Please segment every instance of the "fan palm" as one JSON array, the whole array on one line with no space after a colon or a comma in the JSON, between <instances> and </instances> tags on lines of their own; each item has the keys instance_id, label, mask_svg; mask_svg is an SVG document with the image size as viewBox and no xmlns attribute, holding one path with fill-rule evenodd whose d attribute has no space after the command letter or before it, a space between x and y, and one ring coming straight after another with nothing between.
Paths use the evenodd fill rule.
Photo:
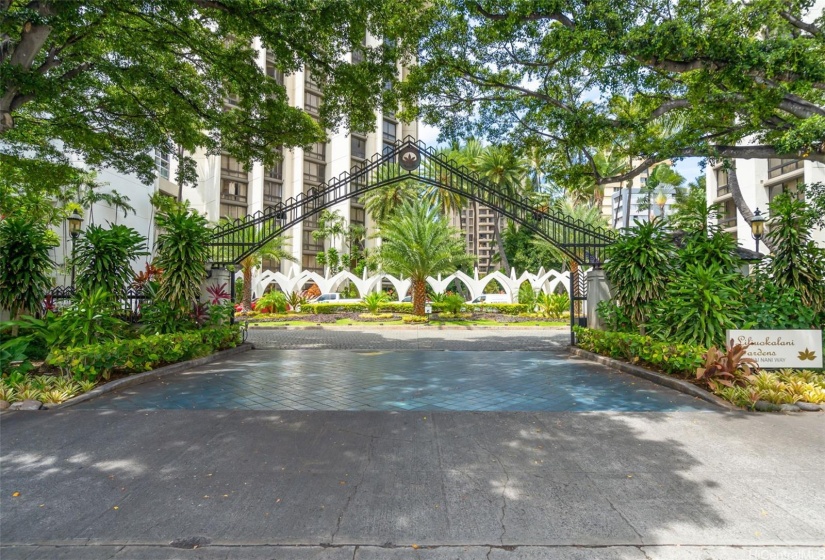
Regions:
<instances>
[{"instance_id":1,"label":"fan palm","mask_svg":"<svg viewBox=\"0 0 825 560\"><path fill-rule=\"evenodd\" d=\"M426 292L426 277L453 271L470 259L465 253L464 242L457 231L451 228L447 220L434 206L423 200L414 199L403 203L381 230L382 243L379 254L379 260L383 269L395 275L409 277L412 282L413 302L413 313L423 317Z\"/></svg>"}]
</instances>

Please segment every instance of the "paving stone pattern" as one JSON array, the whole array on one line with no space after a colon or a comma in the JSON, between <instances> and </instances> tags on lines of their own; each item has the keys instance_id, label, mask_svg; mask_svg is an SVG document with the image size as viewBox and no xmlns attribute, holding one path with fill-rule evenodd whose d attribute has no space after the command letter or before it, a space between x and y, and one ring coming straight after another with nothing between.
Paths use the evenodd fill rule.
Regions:
<instances>
[{"instance_id":1,"label":"paving stone pattern","mask_svg":"<svg viewBox=\"0 0 825 560\"><path fill-rule=\"evenodd\" d=\"M348 328L288 329L284 328L250 329L248 338L257 348L298 349L367 349L400 350L430 349L435 350L484 350L497 351L520 350L544 350L562 347L570 343L570 331L566 328L551 328L519 329L515 327L500 327L493 329L461 329L424 326L399 328Z\"/></svg>"},{"instance_id":2,"label":"paving stone pattern","mask_svg":"<svg viewBox=\"0 0 825 560\"><path fill-rule=\"evenodd\" d=\"M121 390L81 404L75 408L136 410L141 409L316 410L385 411L677 411L713 409L708 403L584 360L571 359L564 349L552 351L495 352L491 351L353 350L256 350L151 383Z\"/></svg>"}]
</instances>

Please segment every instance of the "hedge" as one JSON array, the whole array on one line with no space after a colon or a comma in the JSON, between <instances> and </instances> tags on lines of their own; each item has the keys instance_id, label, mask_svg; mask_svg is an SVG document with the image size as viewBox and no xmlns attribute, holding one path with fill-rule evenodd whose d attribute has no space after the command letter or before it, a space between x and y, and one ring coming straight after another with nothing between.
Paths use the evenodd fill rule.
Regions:
<instances>
[{"instance_id":1,"label":"hedge","mask_svg":"<svg viewBox=\"0 0 825 560\"><path fill-rule=\"evenodd\" d=\"M320 314L351 313L362 313L368 311L367 305L360 303L312 303L302 304L301 313ZM508 315L515 315L528 312L530 307L526 304L498 303L488 303L486 304L466 304L465 309L480 313L500 313ZM378 309L378 313L413 313L413 303L387 302L380 305ZM443 303L433 302L430 304L434 313L448 313L446 307Z\"/></svg>"},{"instance_id":2,"label":"hedge","mask_svg":"<svg viewBox=\"0 0 825 560\"><path fill-rule=\"evenodd\" d=\"M76 379L96 381L100 377L108 380L114 370L123 373L134 373L148 371L164 365L205 356L217 351L235 347L243 340L238 325L207 328L190 332L142 336L137 339L122 339L100 344L62 349L53 349L46 360L49 365L59 367L64 374L69 373Z\"/></svg>"},{"instance_id":3,"label":"hedge","mask_svg":"<svg viewBox=\"0 0 825 560\"><path fill-rule=\"evenodd\" d=\"M657 341L648 336L630 333L595 330L579 327L573 327L576 334L577 346L585 350L614 358L622 359L632 363L640 363L648 365L667 373L688 377L695 377L696 369L705 365L702 357L707 350L703 347L684 344L677 344Z\"/></svg>"}]
</instances>

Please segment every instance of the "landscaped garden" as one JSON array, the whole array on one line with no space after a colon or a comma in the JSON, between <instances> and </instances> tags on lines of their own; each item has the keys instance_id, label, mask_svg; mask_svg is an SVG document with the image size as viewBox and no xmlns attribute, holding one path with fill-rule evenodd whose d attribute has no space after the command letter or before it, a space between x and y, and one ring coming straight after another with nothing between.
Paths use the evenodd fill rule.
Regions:
<instances>
[{"instance_id":1,"label":"landscaped garden","mask_svg":"<svg viewBox=\"0 0 825 560\"><path fill-rule=\"evenodd\" d=\"M10 216L0 222L0 259L4 264L0 273L0 306L11 310L13 320L0 323L0 400L3 407L18 401L37 401L52 406L94 388L98 383L177 362L197 358L236 346L241 340L240 326L230 324L234 309L227 294L214 289L212 302L200 303L201 285L205 278L209 233L206 219L182 204L171 203L158 210L157 221L163 232L158 236L154 261L139 276L133 272L132 261L147 254L145 240L134 229L110 224L108 228L91 225L79 240L75 251L76 289L68 302L60 307L47 295L54 267L49 252L55 241L46 221L29 216ZM141 300L129 297L136 291L142 294Z\"/></svg>"},{"instance_id":2,"label":"landscaped garden","mask_svg":"<svg viewBox=\"0 0 825 560\"><path fill-rule=\"evenodd\" d=\"M638 225L625 231L610 249L604 268L612 288L613 301L601 303L598 312L607 330L576 328L577 342L582 349L647 367L697 383L738 406L763 410L802 408L815 411L811 404L825 403L825 371L805 370L760 371L753 360L745 357L747 348L726 339L727 329L822 329L825 322L825 251L810 239L811 228L822 225L822 185L814 185L797 193L782 193L771 202L768 241L774 252L751 265L750 275L740 273L744 265L733 238L714 225L718 207L706 207L704 191L692 191L681 197L673 217ZM811 349L811 357L824 349Z\"/></svg>"}]
</instances>

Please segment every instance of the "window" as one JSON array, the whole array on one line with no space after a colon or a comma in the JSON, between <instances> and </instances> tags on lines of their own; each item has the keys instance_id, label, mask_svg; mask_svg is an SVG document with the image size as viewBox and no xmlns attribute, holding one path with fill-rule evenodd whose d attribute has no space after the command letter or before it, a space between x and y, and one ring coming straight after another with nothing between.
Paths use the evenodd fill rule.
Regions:
<instances>
[{"instance_id":1,"label":"window","mask_svg":"<svg viewBox=\"0 0 825 560\"><path fill-rule=\"evenodd\" d=\"M241 202L247 202L247 183L228 179L221 179L221 200Z\"/></svg>"},{"instance_id":2,"label":"window","mask_svg":"<svg viewBox=\"0 0 825 560\"><path fill-rule=\"evenodd\" d=\"M275 259L263 258L261 262L261 267L262 265L263 270L269 270L275 272L280 270L280 262Z\"/></svg>"},{"instance_id":3,"label":"window","mask_svg":"<svg viewBox=\"0 0 825 560\"><path fill-rule=\"evenodd\" d=\"M353 205L351 208L351 223L361 225L361 226L365 225L366 217L366 213L364 208L358 207Z\"/></svg>"},{"instance_id":4,"label":"window","mask_svg":"<svg viewBox=\"0 0 825 560\"><path fill-rule=\"evenodd\" d=\"M397 138L397 124L387 120L383 120L383 138L385 142L389 142L394 143Z\"/></svg>"},{"instance_id":5,"label":"window","mask_svg":"<svg viewBox=\"0 0 825 560\"><path fill-rule=\"evenodd\" d=\"M723 217L719 221L719 227L725 228L736 227L737 223L737 210L733 199L729 199L725 201L723 209Z\"/></svg>"},{"instance_id":6,"label":"window","mask_svg":"<svg viewBox=\"0 0 825 560\"><path fill-rule=\"evenodd\" d=\"M315 160L323 162L326 160L326 143L315 143L309 148L305 150L305 157Z\"/></svg>"},{"instance_id":7,"label":"window","mask_svg":"<svg viewBox=\"0 0 825 560\"><path fill-rule=\"evenodd\" d=\"M314 230L307 230L305 229L302 234L303 244L303 252L317 252L324 251L324 243L322 239L315 240L312 234Z\"/></svg>"},{"instance_id":8,"label":"window","mask_svg":"<svg viewBox=\"0 0 825 560\"><path fill-rule=\"evenodd\" d=\"M306 87L321 92L321 84L318 77L312 73L309 69L306 69L305 74L305 79Z\"/></svg>"},{"instance_id":9,"label":"window","mask_svg":"<svg viewBox=\"0 0 825 560\"><path fill-rule=\"evenodd\" d=\"M318 115L319 113L320 106L322 102L322 96L318 94L307 91L305 94L305 109L306 111L315 115Z\"/></svg>"},{"instance_id":10,"label":"window","mask_svg":"<svg viewBox=\"0 0 825 560\"><path fill-rule=\"evenodd\" d=\"M787 192L798 192L798 187L803 183L802 178L798 178L768 187L768 198L770 203L777 195Z\"/></svg>"},{"instance_id":11,"label":"window","mask_svg":"<svg viewBox=\"0 0 825 560\"><path fill-rule=\"evenodd\" d=\"M284 85L284 76L282 71L277 68L273 60L267 56L266 67L266 75L275 81L280 85Z\"/></svg>"},{"instance_id":12,"label":"window","mask_svg":"<svg viewBox=\"0 0 825 560\"><path fill-rule=\"evenodd\" d=\"M242 164L236 158L223 154L221 161L221 175L246 180L248 180L248 175Z\"/></svg>"},{"instance_id":13,"label":"window","mask_svg":"<svg viewBox=\"0 0 825 560\"><path fill-rule=\"evenodd\" d=\"M163 178L168 180L170 177L170 157L169 153L165 152L157 152L156 160L156 164L158 171L158 175Z\"/></svg>"},{"instance_id":14,"label":"window","mask_svg":"<svg viewBox=\"0 0 825 560\"><path fill-rule=\"evenodd\" d=\"M320 267L318 264L316 255L312 254L304 254L302 260L302 265L303 269L316 272L323 274L323 267Z\"/></svg>"},{"instance_id":15,"label":"window","mask_svg":"<svg viewBox=\"0 0 825 560\"><path fill-rule=\"evenodd\" d=\"M266 180L264 182L263 197L264 203L276 204L282 201L283 195L283 186L281 182Z\"/></svg>"},{"instance_id":16,"label":"window","mask_svg":"<svg viewBox=\"0 0 825 560\"><path fill-rule=\"evenodd\" d=\"M364 51L361 49L357 48L352 51L352 64L359 64L364 61Z\"/></svg>"},{"instance_id":17,"label":"window","mask_svg":"<svg viewBox=\"0 0 825 560\"><path fill-rule=\"evenodd\" d=\"M303 221L304 226L306 230L316 229L318 225L319 214L316 213L306 217Z\"/></svg>"},{"instance_id":18,"label":"window","mask_svg":"<svg viewBox=\"0 0 825 560\"><path fill-rule=\"evenodd\" d=\"M717 186L717 196L722 196L730 192L729 179L728 170L723 168L715 170Z\"/></svg>"},{"instance_id":19,"label":"window","mask_svg":"<svg viewBox=\"0 0 825 560\"><path fill-rule=\"evenodd\" d=\"M225 104L231 106L231 107L235 107L239 105L239 96L236 94L227 94L227 96L225 100Z\"/></svg>"},{"instance_id":20,"label":"window","mask_svg":"<svg viewBox=\"0 0 825 560\"><path fill-rule=\"evenodd\" d=\"M233 205L229 204L223 204L223 202L220 206L220 217L232 220L237 219L244 218L247 214L247 210L246 206Z\"/></svg>"},{"instance_id":21,"label":"window","mask_svg":"<svg viewBox=\"0 0 825 560\"><path fill-rule=\"evenodd\" d=\"M305 160L304 163L304 181L309 183L316 184L323 183L325 179L325 170L326 166L323 164Z\"/></svg>"},{"instance_id":22,"label":"window","mask_svg":"<svg viewBox=\"0 0 825 560\"><path fill-rule=\"evenodd\" d=\"M768 161L769 174L769 178L774 178L798 169L803 169L803 160L770 158Z\"/></svg>"},{"instance_id":23,"label":"window","mask_svg":"<svg viewBox=\"0 0 825 560\"><path fill-rule=\"evenodd\" d=\"M366 159L366 138L360 137L352 134L351 139L351 156L355 158Z\"/></svg>"}]
</instances>

